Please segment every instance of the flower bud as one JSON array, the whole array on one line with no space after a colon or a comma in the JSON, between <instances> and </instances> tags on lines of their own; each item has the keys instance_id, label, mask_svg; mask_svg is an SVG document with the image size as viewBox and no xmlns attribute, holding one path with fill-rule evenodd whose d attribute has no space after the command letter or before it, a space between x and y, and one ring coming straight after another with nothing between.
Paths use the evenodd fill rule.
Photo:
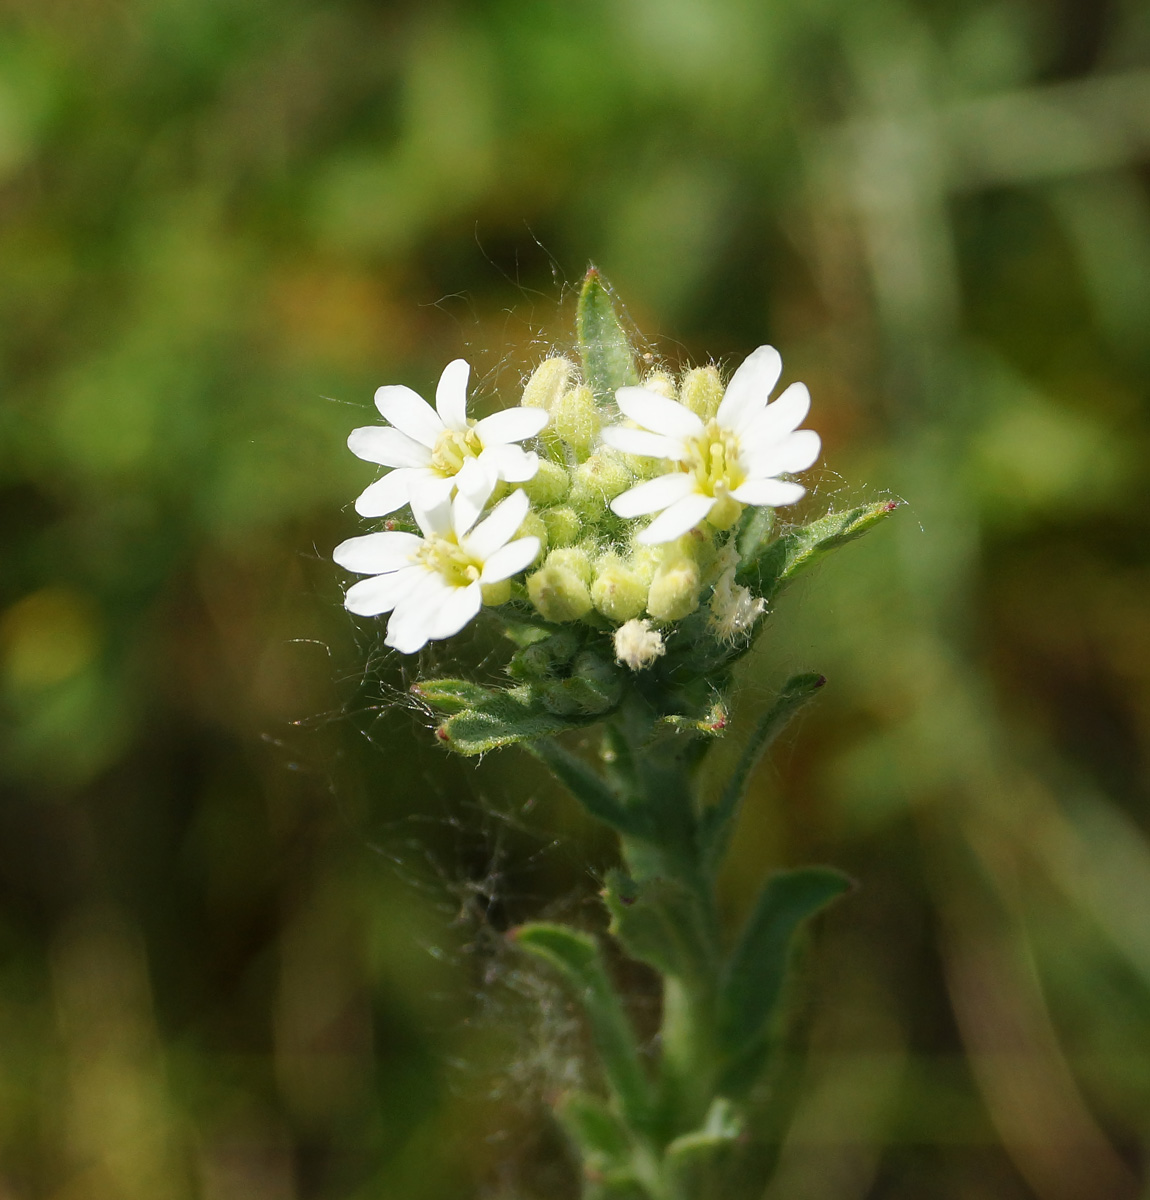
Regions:
<instances>
[{"instance_id":1,"label":"flower bud","mask_svg":"<svg viewBox=\"0 0 1150 1200\"><path fill-rule=\"evenodd\" d=\"M675 383L670 374L662 370L654 370L644 378L641 386L645 389L671 400L677 399Z\"/></svg>"},{"instance_id":2,"label":"flower bud","mask_svg":"<svg viewBox=\"0 0 1150 1200\"><path fill-rule=\"evenodd\" d=\"M582 384L567 391L556 401L552 410L552 426L554 434L569 445L579 459L586 458L599 435L601 424L600 413L591 389Z\"/></svg>"},{"instance_id":3,"label":"flower bud","mask_svg":"<svg viewBox=\"0 0 1150 1200\"><path fill-rule=\"evenodd\" d=\"M509 602L511 595L511 586L509 578L495 583L482 585L482 599L485 606L494 607Z\"/></svg>"},{"instance_id":4,"label":"flower bud","mask_svg":"<svg viewBox=\"0 0 1150 1200\"><path fill-rule=\"evenodd\" d=\"M595 563L595 574L590 593L595 609L613 621L624 622L641 614L646 607L649 581L642 571L631 566L616 553L610 552L601 556Z\"/></svg>"},{"instance_id":5,"label":"flower bud","mask_svg":"<svg viewBox=\"0 0 1150 1200\"><path fill-rule=\"evenodd\" d=\"M556 547L571 546L582 537L584 529L583 521L573 508L565 506L544 509L540 515L546 528L548 545Z\"/></svg>"},{"instance_id":6,"label":"flower bud","mask_svg":"<svg viewBox=\"0 0 1150 1200\"><path fill-rule=\"evenodd\" d=\"M659 657L665 653L664 641L660 633L652 629L650 621L643 619L631 619L617 629L614 638L614 647L617 661L627 666L633 671L638 671L650 665Z\"/></svg>"},{"instance_id":7,"label":"flower bud","mask_svg":"<svg viewBox=\"0 0 1150 1200\"><path fill-rule=\"evenodd\" d=\"M713 365L688 370L681 384L680 402L703 420L708 421L714 418L724 393L722 382L717 368Z\"/></svg>"},{"instance_id":8,"label":"flower bud","mask_svg":"<svg viewBox=\"0 0 1150 1200\"><path fill-rule=\"evenodd\" d=\"M591 578L591 563L587 553L577 547L551 550L542 567L527 579L528 596L535 607L546 620L558 623L577 620L591 611L592 605L588 586Z\"/></svg>"},{"instance_id":9,"label":"flower bud","mask_svg":"<svg viewBox=\"0 0 1150 1200\"><path fill-rule=\"evenodd\" d=\"M516 538L531 536L538 537L540 544L540 549L532 563L538 563L546 552L549 544L548 531L547 526L539 514L532 510L528 512L516 533Z\"/></svg>"},{"instance_id":10,"label":"flower bud","mask_svg":"<svg viewBox=\"0 0 1150 1200\"><path fill-rule=\"evenodd\" d=\"M698 563L673 543L656 571L648 594L647 611L652 617L665 622L679 620L698 608L701 583Z\"/></svg>"},{"instance_id":11,"label":"flower bud","mask_svg":"<svg viewBox=\"0 0 1150 1200\"><path fill-rule=\"evenodd\" d=\"M541 408L551 412L559 398L567 388L569 379L574 368L570 361L562 357L550 357L540 364L532 374L524 388L521 403L523 407Z\"/></svg>"},{"instance_id":12,"label":"flower bud","mask_svg":"<svg viewBox=\"0 0 1150 1200\"><path fill-rule=\"evenodd\" d=\"M548 506L558 503L567 495L571 485L570 475L565 467L558 463L541 458L538 464L538 469L534 477L522 484L523 489L532 503L539 506Z\"/></svg>"},{"instance_id":13,"label":"flower bud","mask_svg":"<svg viewBox=\"0 0 1150 1200\"><path fill-rule=\"evenodd\" d=\"M603 447L594 453L576 469L569 502L580 514L592 520L601 519L609 502L633 484L634 477L621 454Z\"/></svg>"}]
</instances>

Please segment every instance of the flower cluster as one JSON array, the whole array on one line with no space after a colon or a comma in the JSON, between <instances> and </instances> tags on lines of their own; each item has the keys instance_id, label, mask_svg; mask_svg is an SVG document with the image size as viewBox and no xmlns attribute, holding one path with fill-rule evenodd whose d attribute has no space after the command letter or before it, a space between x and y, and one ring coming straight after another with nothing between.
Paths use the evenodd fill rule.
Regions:
<instances>
[{"instance_id":1,"label":"flower cluster","mask_svg":"<svg viewBox=\"0 0 1150 1200\"><path fill-rule=\"evenodd\" d=\"M724 388L716 367L693 368L679 380L656 370L639 385L614 388L614 404L599 399L566 357L547 358L526 382L521 404L477 420L467 416L468 363L457 359L444 368L433 407L404 386L381 386L374 399L386 423L355 429L348 440L353 454L390 469L359 496L355 510L365 517L387 517L408 506L419 532L395 528L349 539L335 549L336 563L366 577L348 588L346 608L365 617L390 613L385 644L407 654L460 631L483 607L515 601L551 624L584 621L613 631L617 660L639 671L663 654L664 629L707 603L710 635L726 643L749 634L766 604L735 582L736 559L729 534L747 506L776 507L795 503L806 490L785 476L810 468L821 452L818 433L799 428L811 404L806 387L796 382L770 401L783 367L777 351L763 345L745 360ZM520 443L537 438L535 450Z\"/></svg>"}]
</instances>

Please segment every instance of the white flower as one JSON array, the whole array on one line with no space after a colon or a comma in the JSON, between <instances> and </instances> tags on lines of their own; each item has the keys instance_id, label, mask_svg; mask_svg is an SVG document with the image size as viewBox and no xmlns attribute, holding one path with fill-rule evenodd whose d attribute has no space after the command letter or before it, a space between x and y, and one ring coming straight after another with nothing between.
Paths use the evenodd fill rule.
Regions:
<instances>
[{"instance_id":1,"label":"white flower","mask_svg":"<svg viewBox=\"0 0 1150 1200\"><path fill-rule=\"evenodd\" d=\"M345 608L358 615L373 616L391 612L384 643L404 653L415 653L429 641L452 637L476 616L483 602L483 588L506 580L528 566L539 553L539 539L531 535L512 541L530 507L525 493L519 489L496 506L482 522L475 522L492 489L488 486L477 495L465 489L426 508L417 500L411 506L423 536L405 532L381 532L350 538L332 552L336 563L352 571L371 576L352 585L345 594Z\"/></svg>"},{"instance_id":2,"label":"white flower","mask_svg":"<svg viewBox=\"0 0 1150 1200\"><path fill-rule=\"evenodd\" d=\"M659 631L652 629L650 620L635 618L626 622L614 632L614 646L617 661L634 671L638 671L648 666L665 653L664 641Z\"/></svg>"},{"instance_id":3,"label":"white flower","mask_svg":"<svg viewBox=\"0 0 1150 1200\"><path fill-rule=\"evenodd\" d=\"M777 478L780 474L805 470L815 462L822 446L817 432L797 429L809 410L810 396L803 383L792 384L772 403L767 403L783 367L776 349L762 345L743 362L730 381L714 418L706 423L686 406L642 387L620 388L615 395L622 413L643 429L616 426L603 430L602 438L609 446L626 453L670 460L674 465L668 473L639 484L618 496L610 506L616 514L627 519L658 512L659 516L637 537L641 544L660 544L678 538L707 518L718 528L730 528L745 505L778 506L794 503L806 493L802 485Z\"/></svg>"},{"instance_id":4,"label":"white flower","mask_svg":"<svg viewBox=\"0 0 1150 1200\"><path fill-rule=\"evenodd\" d=\"M516 407L500 411L478 421L467 418L467 385L470 367L464 359L455 359L444 368L437 386L435 410L410 388L398 384L379 387L374 396L376 406L389 425L355 428L348 439L348 446L357 457L394 469L368 487L356 501L356 512L365 517L385 517L416 497L426 509L451 496L459 473L468 461L477 460L492 481L524 482L534 477L538 468L538 455L514 444L539 433L549 418L543 409Z\"/></svg>"}]
</instances>

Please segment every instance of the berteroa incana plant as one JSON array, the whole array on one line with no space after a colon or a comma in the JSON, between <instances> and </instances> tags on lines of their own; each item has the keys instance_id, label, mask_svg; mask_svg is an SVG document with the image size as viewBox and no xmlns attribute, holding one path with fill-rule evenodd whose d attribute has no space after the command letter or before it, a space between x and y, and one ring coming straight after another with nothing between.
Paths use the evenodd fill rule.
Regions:
<instances>
[{"instance_id":1,"label":"berteroa incana plant","mask_svg":"<svg viewBox=\"0 0 1150 1200\"><path fill-rule=\"evenodd\" d=\"M805 494L793 477L815 464L821 449L818 433L801 427L811 403L806 386L794 382L771 401L783 364L770 345L753 350L725 384L716 366L642 375L607 285L593 268L583 282L576 311L578 359L550 356L530 375L518 404L476 421L467 413L468 364L458 359L443 369L433 407L405 386L381 387L375 401L385 423L354 430L348 444L356 455L390 469L356 501L361 516L389 519L384 530L348 539L333 554L338 564L365 577L349 586L344 603L353 614L387 619L386 644L405 655L458 633L477 617L492 621L509 642L506 685L492 688L463 678L420 679L412 690L444 718L436 732L443 746L465 756L517 745L536 756L591 814L619 835L623 867L610 873L603 893L612 938L662 978L662 1022L656 1059L643 1053L596 936L558 924L530 923L513 932L518 945L559 972L583 1008L601 1070L602 1090L561 1095L555 1111L581 1155L584 1196L598 1200L687 1200L727 1194L722 1179L742 1131L746 1101L769 1064L772 1026L797 928L850 885L832 868L808 867L771 874L732 945L720 927L715 880L753 767L780 730L825 682L817 673L791 677L747 737L733 774L705 805L700 784L709 748L727 729L734 665L750 648L778 594L799 571L877 524L897 506L888 499L827 513L803 525L781 525L775 514ZM596 757L572 748L572 732L597 739Z\"/></svg>"}]
</instances>

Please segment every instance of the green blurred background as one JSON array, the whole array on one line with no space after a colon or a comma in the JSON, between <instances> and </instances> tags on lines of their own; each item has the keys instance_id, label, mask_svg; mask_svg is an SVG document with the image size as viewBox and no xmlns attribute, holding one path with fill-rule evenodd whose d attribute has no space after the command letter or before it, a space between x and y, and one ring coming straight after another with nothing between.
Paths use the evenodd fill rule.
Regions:
<instances>
[{"instance_id":1,"label":"green blurred background","mask_svg":"<svg viewBox=\"0 0 1150 1200\"><path fill-rule=\"evenodd\" d=\"M832 685L759 774L725 887L732 920L770 866L824 860L852 872L861 889L823 919L802 971L793 1055L775 1090L778 1166L767 1200L1135 1197L1150 1144L1150 192L1150 10L1142 0L523 0L393 3L364 0L8 0L0 6L0 894L0 1197L6 1200L574 1197L572 1166L546 1115L546 1096L577 1072L578 1028L561 995L504 947L508 924L550 912L590 924L611 845L516 752L460 764L435 749L426 717L401 702L408 665L382 658L372 624L347 618L329 548L362 528L350 503L372 475L343 445L384 381L429 391L446 360L469 356L481 395L511 402L526 370L571 339L573 285L592 259L610 276L656 356L732 364L768 339L811 390L826 450L803 513L888 490L908 502L895 519L787 594L743 677L742 728L788 671L819 668ZM636 1012L650 1012L650 980L634 978Z\"/></svg>"}]
</instances>

